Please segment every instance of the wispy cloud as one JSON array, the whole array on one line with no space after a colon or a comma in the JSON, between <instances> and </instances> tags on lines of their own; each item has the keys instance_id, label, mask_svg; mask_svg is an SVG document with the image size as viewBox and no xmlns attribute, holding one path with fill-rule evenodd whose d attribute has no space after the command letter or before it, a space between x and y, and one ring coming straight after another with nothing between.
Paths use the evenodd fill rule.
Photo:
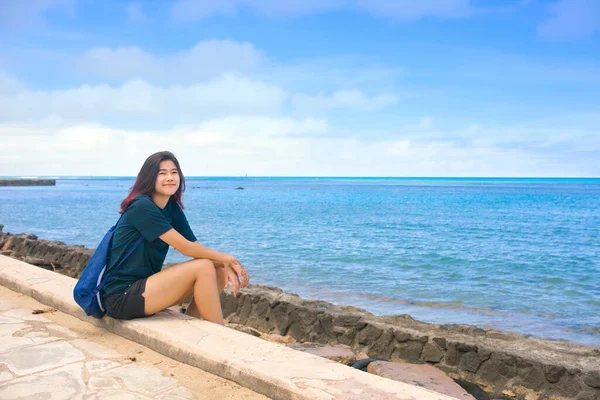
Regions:
<instances>
[{"instance_id":1,"label":"wispy cloud","mask_svg":"<svg viewBox=\"0 0 600 400\"><path fill-rule=\"evenodd\" d=\"M43 91L22 90L15 93L0 94L0 121L23 121L34 120L53 116L72 121L101 121L119 118L138 120L138 125L149 124L158 121L180 121L195 122L214 115L247 114L276 114L284 105L287 95L281 88L262 82L235 75L225 74L220 77L200 83L184 86L180 85L156 86L139 79L130 80L118 86L102 85L83 85L65 90Z\"/></svg>"},{"instance_id":2,"label":"wispy cloud","mask_svg":"<svg viewBox=\"0 0 600 400\"><path fill-rule=\"evenodd\" d=\"M232 15L243 9L249 9L259 14L272 17L293 17L322 12L348 10L357 10L367 12L382 17L403 20L414 20L426 17L451 18L467 17L472 13L471 0L422 0L418 1L406 0L391 1L387 0L288 0L284 1L276 0L210 0L206 1L184 0L178 0L171 9L171 14L174 20L181 22L187 22L198 21L216 15Z\"/></svg>"},{"instance_id":3,"label":"wispy cloud","mask_svg":"<svg viewBox=\"0 0 600 400\"><path fill-rule=\"evenodd\" d=\"M60 9L73 14L75 7L75 0L21 0L17 1L3 0L0 3L0 26L15 27L22 27L40 23L42 15L49 10L54 9Z\"/></svg>"},{"instance_id":4,"label":"wispy cloud","mask_svg":"<svg viewBox=\"0 0 600 400\"><path fill-rule=\"evenodd\" d=\"M417 1L409 0L399 0L395 1L383 0L355 0L355 6L359 9L364 10L379 16L399 19L404 20L415 20L427 17L450 18L460 18L470 16L473 12L470 0L421 0Z\"/></svg>"},{"instance_id":5,"label":"wispy cloud","mask_svg":"<svg viewBox=\"0 0 600 400\"><path fill-rule=\"evenodd\" d=\"M77 63L80 72L114 80L122 80L134 78L141 78L153 81L172 83L186 83L195 82L229 72L243 73L255 70L260 66L264 66L267 62L267 57L250 43L236 42L228 40L207 40L196 43L192 48L157 57L137 47L103 48L94 48L87 51L80 57Z\"/></svg>"},{"instance_id":6,"label":"wispy cloud","mask_svg":"<svg viewBox=\"0 0 600 400\"><path fill-rule=\"evenodd\" d=\"M362 91L356 90L340 90L328 95L321 93L315 95L299 94L295 95L291 101L294 111L305 113L322 113L337 109L341 109L355 111L372 111L391 106L397 104L398 98L392 94L383 94L372 96L365 95Z\"/></svg>"},{"instance_id":7,"label":"wispy cloud","mask_svg":"<svg viewBox=\"0 0 600 400\"><path fill-rule=\"evenodd\" d=\"M141 24L146 23L150 20L144 12L140 3L130 3L127 7L126 14L127 18L127 22L131 24Z\"/></svg>"},{"instance_id":8,"label":"wispy cloud","mask_svg":"<svg viewBox=\"0 0 600 400\"><path fill-rule=\"evenodd\" d=\"M538 35L543 38L553 40L569 40L585 38L590 36L600 29L600 2L596 0L560 0L548 6L551 17L538 27Z\"/></svg>"}]
</instances>

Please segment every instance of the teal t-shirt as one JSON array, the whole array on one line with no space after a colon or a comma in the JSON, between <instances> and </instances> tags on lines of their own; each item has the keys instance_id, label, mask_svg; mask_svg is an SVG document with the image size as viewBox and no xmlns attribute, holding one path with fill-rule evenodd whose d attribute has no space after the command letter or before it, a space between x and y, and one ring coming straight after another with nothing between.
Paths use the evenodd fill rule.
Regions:
<instances>
[{"instance_id":1,"label":"teal t-shirt","mask_svg":"<svg viewBox=\"0 0 600 400\"><path fill-rule=\"evenodd\" d=\"M141 235L145 238L124 262L120 266L103 288L103 296L121 291L140 279L146 278L161 270L168 251L169 246L158 237L173 228L190 241L197 241L180 206L171 197L164 209L160 209L149 196L142 195L135 198L129 205L118 222L113 237L107 265L106 275L111 272Z\"/></svg>"}]
</instances>

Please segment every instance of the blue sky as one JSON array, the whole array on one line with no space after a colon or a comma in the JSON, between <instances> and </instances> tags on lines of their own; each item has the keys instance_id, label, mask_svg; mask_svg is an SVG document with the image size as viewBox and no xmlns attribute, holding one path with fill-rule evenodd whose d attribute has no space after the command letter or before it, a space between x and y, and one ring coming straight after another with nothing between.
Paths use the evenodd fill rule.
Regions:
<instances>
[{"instance_id":1,"label":"blue sky","mask_svg":"<svg viewBox=\"0 0 600 400\"><path fill-rule=\"evenodd\" d=\"M354 176L600 176L600 25L600 1L594 0L420 0L291 0L151 1L31 0L0 0L0 175L135 175L147 154L167 148L177 154L187 175Z\"/></svg>"}]
</instances>

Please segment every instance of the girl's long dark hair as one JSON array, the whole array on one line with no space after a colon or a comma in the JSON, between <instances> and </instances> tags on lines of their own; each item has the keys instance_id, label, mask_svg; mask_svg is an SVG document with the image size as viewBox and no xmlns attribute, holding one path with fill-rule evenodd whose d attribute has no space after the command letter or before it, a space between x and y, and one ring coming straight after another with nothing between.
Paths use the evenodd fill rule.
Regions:
<instances>
[{"instance_id":1,"label":"girl's long dark hair","mask_svg":"<svg viewBox=\"0 0 600 400\"><path fill-rule=\"evenodd\" d=\"M161 161L170 160L174 163L178 171L180 182L179 188L172 196L179 206L183 209L182 197L185 190L185 179L177 159L174 154L168 151L162 151L153 154L146 159L138 174L135 182L130 190L128 195L121 203L121 208L119 212L121 214L125 211L131 202L138 196L143 195L152 196L154 192Z\"/></svg>"}]
</instances>

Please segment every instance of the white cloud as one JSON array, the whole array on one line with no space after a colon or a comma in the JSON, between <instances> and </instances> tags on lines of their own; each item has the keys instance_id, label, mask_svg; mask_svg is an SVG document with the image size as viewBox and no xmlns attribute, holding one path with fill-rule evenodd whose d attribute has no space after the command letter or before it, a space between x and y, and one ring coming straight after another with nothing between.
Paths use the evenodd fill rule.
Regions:
<instances>
[{"instance_id":1,"label":"white cloud","mask_svg":"<svg viewBox=\"0 0 600 400\"><path fill-rule=\"evenodd\" d=\"M109 118L127 117L132 119L141 118L146 122L158 119L166 120L170 122L177 121L195 122L212 116L236 114L268 114L277 113L284 105L287 95L283 90L276 86L230 74L226 74L213 80L186 86L178 85L162 87L152 85L142 80L130 80L119 86L101 85L92 86L86 85L66 90L44 91L20 91L15 94L0 94L0 121L11 121L38 119L53 116L76 121L91 121Z\"/></svg>"},{"instance_id":2,"label":"white cloud","mask_svg":"<svg viewBox=\"0 0 600 400\"><path fill-rule=\"evenodd\" d=\"M116 49L104 48L93 48L85 52L82 57L78 60L78 68L84 72L112 79L118 79L143 78L158 76L164 72L156 59L151 55L136 47L121 47Z\"/></svg>"},{"instance_id":3,"label":"white cloud","mask_svg":"<svg viewBox=\"0 0 600 400\"><path fill-rule=\"evenodd\" d=\"M90 74L111 79L119 79L142 78L157 82L182 83L190 83L220 75L225 72L245 73L254 71L269 62L264 54L249 43L226 40L207 40L198 42L191 49L156 57L137 47L105 48L94 48L86 51L78 61L78 69L85 74Z\"/></svg>"},{"instance_id":4,"label":"white cloud","mask_svg":"<svg viewBox=\"0 0 600 400\"><path fill-rule=\"evenodd\" d=\"M170 11L173 19L180 22L189 22L202 20L215 15L232 15L244 8L250 9L260 14L270 16L297 16L315 13L348 9L356 9L365 11L379 16L407 20L419 19L425 17L455 18L470 16L471 10L470 0L422 0L418 1L406 0L290 0L283 1L279 0L209 0L205 1L187 0L178 0Z\"/></svg>"},{"instance_id":5,"label":"white cloud","mask_svg":"<svg viewBox=\"0 0 600 400\"><path fill-rule=\"evenodd\" d=\"M329 96L322 93L316 95L298 94L293 97L291 103L295 111L312 113L317 112L322 112L337 109L342 109L358 111L371 111L376 110L397 104L397 97L390 94L383 94L370 97L358 90L343 90L335 92Z\"/></svg>"},{"instance_id":6,"label":"white cloud","mask_svg":"<svg viewBox=\"0 0 600 400\"><path fill-rule=\"evenodd\" d=\"M272 137L299 134L323 133L327 131L328 127L326 121L318 119L308 118L298 120L287 117L279 118L260 116L230 116L219 119L206 121L198 125L197 129L203 132L215 132L221 134L233 135L246 133L251 135Z\"/></svg>"},{"instance_id":7,"label":"white cloud","mask_svg":"<svg viewBox=\"0 0 600 400\"><path fill-rule=\"evenodd\" d=\"M552 16L538 28L538 34L544 38L558 40L568 40L585 38L590 36L600 28L600 3L596 0L560 0L548 6Z\"/></svg>"},{"instance_id":8,"label":"white cloud","mask_svg":"<svg viewBox=\"0 0 600 400\"><path fill-rule=\"evenodd\" d=\"M596 130L577 137L585 143L579 148L567 139L573 132L565 132L562 138L554 138L554 130L538 129L538 136L518 146L511 146L510 141L527 132L525 128L511 137L494 141L480 133L487 130L482 127L467 133L473 136L471 141L464 143L459 140L438 140L433 132L427 140L420 139L423 132L399 132L396 138L377 140L372 138L320 137L301 135L307 132L323 132L331 129L324 121L305 119L232 116L225 118L217 118L198 124L163 130L129 130L112 128L97 124L68 124L49 121L20 127L0 125L0 169L7 175L134 175L145 158L156 150L172 150L179 158L186 175L329 176L599 176L600 168L593 161L600 150ZM457 136L456 132L437 131L440 137L448 139ZM548 141L535 142L545 135L552 136ZM507 128L494 133L510 132L515 128ZM427 123L415 125L427 130Z\"/></svg>"},{"instance_id":9,"label":"white cloud","mask_svg":"<svg viewBox=\"0 0 600 400\"><path fill-rule=\"evenodd\" d=\"M127 22L133 24L141 24L145 23L149 21L148 17L145 14L140 3L130 3L127 7Z\"/></svg>"}]
</instances>

